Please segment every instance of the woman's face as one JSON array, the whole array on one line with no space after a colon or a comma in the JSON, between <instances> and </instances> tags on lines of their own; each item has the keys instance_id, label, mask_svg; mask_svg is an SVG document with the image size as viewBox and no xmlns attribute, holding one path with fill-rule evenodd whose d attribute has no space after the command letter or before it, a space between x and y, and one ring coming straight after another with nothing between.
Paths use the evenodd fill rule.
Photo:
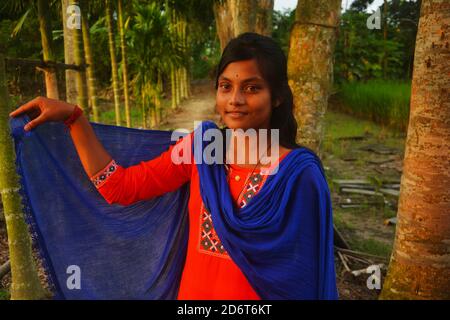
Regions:
<instances>
[{"instance_id":1,"label":"woman's face","mask_svg":"<svg viewBox=\"0 0 450 320\"><path fill-rule=\"evenodd\" d=\"M216 99L216 107L223 121L228 128L233 129L239 128L246 130L250 128L259 129L270 129L271 105L271 98L270 89L267 83L263 78L257 66L256 59L231 62L219 77Z\"/></svg>"}]
</instances>

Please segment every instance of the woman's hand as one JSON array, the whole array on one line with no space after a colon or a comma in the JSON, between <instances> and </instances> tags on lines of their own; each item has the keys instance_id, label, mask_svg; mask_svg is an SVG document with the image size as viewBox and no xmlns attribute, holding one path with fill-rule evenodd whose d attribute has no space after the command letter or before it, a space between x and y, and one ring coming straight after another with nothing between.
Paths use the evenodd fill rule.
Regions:
<instances>
[{"instance_id":1,"label":"woman's hand","mask_svg":"<svg viewBox=\"0 0 450 320\"><path fill-rule=\"evenodd\" d=\"M31 130L40 125L46 122L53 121L64 121L68 119L74 110L75 106L66 102L48 98L44 97L38 97L34 99L21 106L10 114L11 117L15 117L24 113L28 115L32 121L25 125L24 130L27 131Z\"/></svg>"}]
</instances>

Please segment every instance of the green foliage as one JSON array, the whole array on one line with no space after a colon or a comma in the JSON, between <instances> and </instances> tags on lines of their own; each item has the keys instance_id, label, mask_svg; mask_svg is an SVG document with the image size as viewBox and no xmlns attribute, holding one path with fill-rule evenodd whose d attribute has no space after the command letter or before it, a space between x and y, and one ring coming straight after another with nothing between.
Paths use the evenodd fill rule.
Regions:
<instances>
[{"instance_id":1,"label":"green foliage","mask_svg":"<svg viewBox=\"0 0 450 320\"><path fill-rule=\"evenodd\" d=\"M391 126L400 129L406 129L408 123L411 88L410 84L406 82L372 80L364 83L360 82L341 83L339 94L339 98L343 103L340 108L347 112L363 117L381 124Z\"/></svg>"},{"instance_id":2,"label":"green foliage","mask_svg":"<svg viewBox=\"0 0 450 320\"><path fill-rule=\"evenodd\" d=\"M206 36L202 39L192 39L193 44L191 50L191 67L192 77L195 79L214 78L215 70L219 62L221 55L221 51L220 44L216 35L216 29L214 25L211 25L208 29L203 31Z\"/></svg>"},{"instance_id":3,"label":"green foliage","mask_svg":"<svg viewBox=\"0 0 450 320\"><path fill-rule=\"evenodd\" d=\"M273 29L272 36L277 42L283 50L286 55L288 55L290 34L291 27L295 19L295 10L277 11L273 10Z\"/></svg>"},{"instance_id":4,"label":"green foliage","mask_svg":"<svg viewBox=\"0 0 450 320\"><path fill-rule=\"evenodd\" d=\"M335 51L335 77L337 82L374 79L374 78L405 79L411 78L415 39L419 17L420 1L414 1L392 0L388 1L387 17L383 16L384 11L381 7L382 23L387 18L387 40L384 39L384 24L381 29L368 29L366 23L370 14L364 11L371 0L360 0L353 3L350 9L342 14L338 40ZM386 60L386 70L384 75L383 68L384 60Z\"/></svg>"},{"instance_id":5,"label":"green foliage","mask_svg":"<svg viewBox=\"0 0 450 320\"><path fill-rule=\"evenodd\" d=\"M335 76L337 81L350 80L364 80L376 78L381 78L383 74L382 67L383 58L385 49L388 59L388 68L389 76L393 78L400 78L404 73L403 66L404 52L402 49L402 44L394 40L390 40L384 41L382 30L369 30L366 25L369 14L353 11L347 11L342 15L338 41L337 42L335 52Z\"/></svg>"},{"instance_id":6,"label":"green foliage","mask_svg":"<svg viewBox=\"0 0 450 320\"><path fill-rule=\"evenodd\" d=\"M153 104L153 98L162 94L157 86L158 78L163 74L169 74L172 66L181 66L186 59L183 49L180 44L180 40L171 23L169 18L157 3L143 3L135 1L133 7L134 16L130 22L129 36L127 39L129 51L129 56L130 72L135 95L142 104L149 107Z\"/></svg>"}]
</instances>

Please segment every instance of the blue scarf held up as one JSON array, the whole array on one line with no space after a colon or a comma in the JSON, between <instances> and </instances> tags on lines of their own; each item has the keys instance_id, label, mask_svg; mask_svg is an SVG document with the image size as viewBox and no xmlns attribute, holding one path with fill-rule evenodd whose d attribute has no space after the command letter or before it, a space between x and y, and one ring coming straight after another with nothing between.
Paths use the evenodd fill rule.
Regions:
<instances>
[{"instance_id":1,"label":"blue scarf held up","mask_svg":"<svg viewBox=\"0 0 450 320\"><path fill-rule=\"evenodd\" d=\"M28 117L12 118L10 125L15 144L17 168L21 179L21 193L26 219L31 228L33 241L38 247L56 299L176 299L185 259L188 239L188 214L189 184L185 185L178 190L153 199L139 202L129 206L109 205L96 190L85 173L69 135L61 123L47 123L30 132L22 131ZM225 248L262 299L337 299L334 264L332 216L329 192L317 156L301 147L290 152L280 164L278 173L268 178L260 192L243 209L233 207L223 165L197 164L202 200L211 213L215 228ZM170 131L142 130L97 124L92 124L96 135L115 160L125 167L157 157L173 143ZM218 128L211 122L202 122L200 129ZM207 143L194 139L195 144L203 149Z\"/></svg>"}]
</instances>

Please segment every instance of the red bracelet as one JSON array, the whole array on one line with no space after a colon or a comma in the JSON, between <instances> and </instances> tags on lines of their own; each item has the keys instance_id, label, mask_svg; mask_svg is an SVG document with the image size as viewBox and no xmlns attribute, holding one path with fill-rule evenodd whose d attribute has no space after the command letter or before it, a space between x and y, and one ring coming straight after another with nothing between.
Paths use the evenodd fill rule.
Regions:
<instances>
[{"instance_id":1,"label":"red bracelet","mask_svg":"<svg viewBox=\"0 0 450 320\"><path fill-rule=\"evenodd\" d=\"M69 118L64 121L65 126L66 126L68 130L73 124L83 113L82 109L77 105L75 105L75 107L72 113L69 117Z\"/></svg>"}]
</instances>

